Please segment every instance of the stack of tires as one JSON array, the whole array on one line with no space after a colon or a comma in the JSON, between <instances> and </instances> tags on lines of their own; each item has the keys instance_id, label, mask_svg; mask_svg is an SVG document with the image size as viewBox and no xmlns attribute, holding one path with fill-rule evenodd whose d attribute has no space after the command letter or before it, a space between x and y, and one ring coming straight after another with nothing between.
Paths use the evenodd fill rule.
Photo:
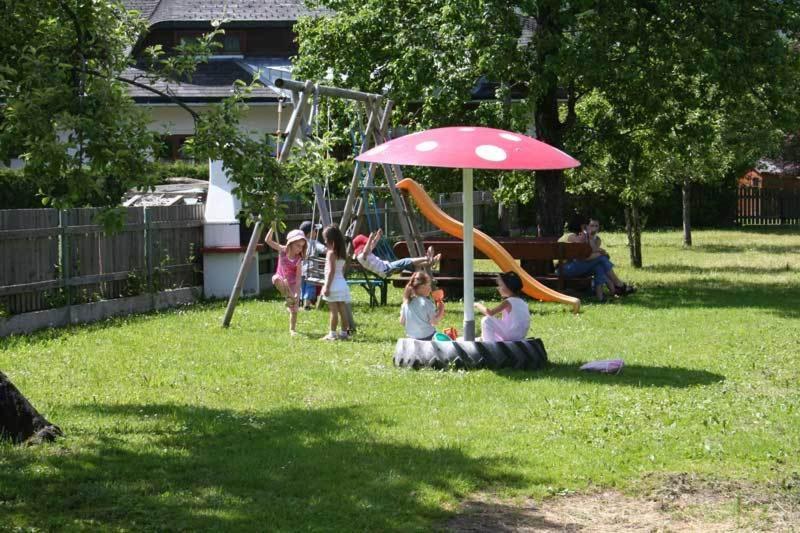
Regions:
<instances>
[{"instance_id":1,"label":"stack of tires","mask_svg":"<svg viewBox=\"0 0 800 533\"><path fill-rule=\"evenodd\" d=\"M468 341L453 341L449 342L431 341L423 341L407 338L401 338L397 342L393 360L396 367L447 369L451 368L460 369L494 369L509 368L519 370L534 370L542 368L547 364L547 355L542 341L537 338L531 338L521 341L496 342Z\"/></svg>"}]
</instances>

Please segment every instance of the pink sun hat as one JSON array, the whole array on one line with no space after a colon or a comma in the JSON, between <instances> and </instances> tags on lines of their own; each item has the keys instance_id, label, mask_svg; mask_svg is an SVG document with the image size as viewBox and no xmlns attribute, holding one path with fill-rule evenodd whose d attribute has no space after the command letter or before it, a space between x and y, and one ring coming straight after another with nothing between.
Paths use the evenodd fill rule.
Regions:
<instances>
[{"instance_id":1,"label":"pink sun hat","mask_svg":"<svg viewBox=\"0 0 800 533\"><path fill-rule=\"evenodd\" d=\"M297 241L306 241L306 237L303 231L299 229L294 229L289 232L286 237L286 247Z\"/></svg>"}]
</instances>

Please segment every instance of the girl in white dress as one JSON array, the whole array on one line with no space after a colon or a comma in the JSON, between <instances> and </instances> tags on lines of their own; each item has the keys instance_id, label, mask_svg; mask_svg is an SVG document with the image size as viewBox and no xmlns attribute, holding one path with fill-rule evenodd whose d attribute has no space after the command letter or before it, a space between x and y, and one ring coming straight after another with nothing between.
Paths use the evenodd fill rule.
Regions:
<instances>
[{"instance_id":1,"label":"girl in white dress","mask_svg":"<svg viewBox=\"0 0 800 533\"><path fill-rule=\"evenodd\" d=\"M481 322L481 340L493 342L525 340L530 326L530 313L527 303L518 296L523 286L521 280L515 272L507 272L498 276L497 281L498 292L504 299L502 303L493 309L489 309L479 302L475 304L476 310L485 315ZM502 315L498 319L495 315Z\"/></svg>"},{"instance_id":2,"label":"girl in white dress","mask_svg":"<svg viewBox=\"0 0 800 533\"><path fill-rule=\"evenodd\" d=\"M350 291L343 273L346 261L346 246L343 234L336 225L329 225L323 232L323 236L327 250L326 261L324 273L324 284L322 288L322 296L328 303L330 318L330 332L321 340L347 340L350 327L346 306L350 301ZM337 325L341 327L339 335L336 334Z\"/></svg>"}]
</instances>

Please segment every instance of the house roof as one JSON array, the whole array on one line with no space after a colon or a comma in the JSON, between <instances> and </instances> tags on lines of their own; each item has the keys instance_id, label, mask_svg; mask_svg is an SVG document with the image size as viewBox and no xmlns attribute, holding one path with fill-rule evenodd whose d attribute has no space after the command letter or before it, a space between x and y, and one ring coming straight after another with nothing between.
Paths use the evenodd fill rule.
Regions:
<instances>
[{"instance_id":1,"label":"house roof","mask_svg":"<svg viewBox=\"0 0 800 533\"><path fill-rule=\"evenodd\" d=\"M328 14L328 10L307 8L303 0L122 0L127 8L139 10L149 21L151 25L167 22L205 22L223 19L232 22L280 22L295 21L302 16L317 16Z\"/></svg>"},{"instance_id":2,"label":"house roof","mask_svg":"<svg viewBox=\"0 0 800 533\"><path fill-rule=\"evenodd\" d=\"M253 78L253 74L241 66L234 60L214 60L207 63L199 64L191 80L176 84L160 80L152 81L147 78L144 70L137 68L129 68L123 73L124 77L135 80L164 92L170 92L179 98L187 102L202 102L215 101L230 96L233 92L233 85L236 80L250 82ZM169 103L169 99L158 95L140 87L130 86L129 93L138 103ZM271 101L278 98L279 94L264 85L257 84L247 100L252 101Z\"/></svg>"}]
</instances>

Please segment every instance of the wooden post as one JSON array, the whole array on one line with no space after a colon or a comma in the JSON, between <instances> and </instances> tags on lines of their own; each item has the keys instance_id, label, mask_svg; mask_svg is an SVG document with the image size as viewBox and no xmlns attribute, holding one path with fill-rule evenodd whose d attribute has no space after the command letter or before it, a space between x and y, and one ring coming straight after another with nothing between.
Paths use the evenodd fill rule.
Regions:
<instances>
[{"instance_id":1,"label":"wooden post","mask_svg":"<svg viewBox=\"0 0 800 533\"><path fill-rule=\"evenodd\" d=\"M222 323L223 327L229 327L236 305L241 294L243 285L252 262L255 258L254 256L257 245L260 240L263 227L263 221L259 218L255 225L241 265L231 292Z\"/></svg>"},{"instance_id":2,"label":"wooden post","mask_svg":"<svg viewBox=\"0 0 800 533\"><path fill-rule=\"evenodd\" d=\"M147 207L143 207L144 235L144 253L146 273L146 284L148 293L152 293L154 290L154 282L153 277L154 271L152 252L152 241L151 218L151 214Z\"/></svg>"},{"instance_id":3,"label":"wooden post","mask_svg":"<svg viewBox=\"0 0 800 533\"><path fill-rule=\"evenodd\" d=\"M71 268L70 238L67 230L69 225L67 210L61 209L59 213L60 244L61 276L62 287L65 292L65 304L67 307L68 323L71 323L71 307L72 303L70 282Z\"/></svg>"}]
</instances>

